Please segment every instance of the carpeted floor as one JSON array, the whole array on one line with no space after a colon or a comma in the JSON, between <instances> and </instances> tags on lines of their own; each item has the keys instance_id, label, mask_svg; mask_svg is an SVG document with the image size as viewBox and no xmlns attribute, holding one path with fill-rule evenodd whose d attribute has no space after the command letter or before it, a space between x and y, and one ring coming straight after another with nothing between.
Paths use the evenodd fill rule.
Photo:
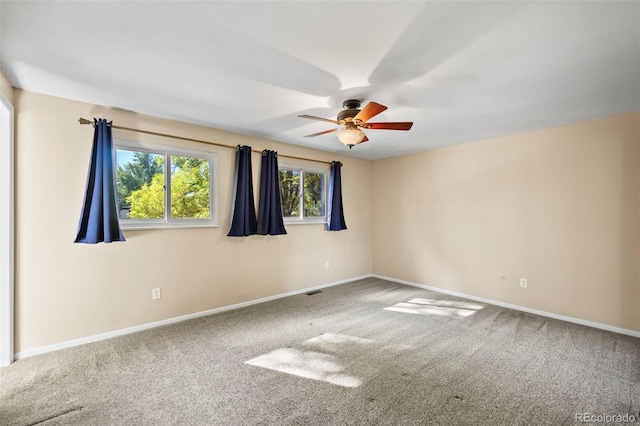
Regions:
<instances>
[{"instance_id":1,"label":"carpeted floor","mask_svg":"<svg viewBox=\"0 0 640 426\"><path fill-rule=\"evenodd\" d=\"M640 423L640 339L634 338L371 278L326 289L316 295L300 295L25 359L0 370L0 425L461 425L574 425L577 415L632 415Z\"/></svg>"}]
</instances>

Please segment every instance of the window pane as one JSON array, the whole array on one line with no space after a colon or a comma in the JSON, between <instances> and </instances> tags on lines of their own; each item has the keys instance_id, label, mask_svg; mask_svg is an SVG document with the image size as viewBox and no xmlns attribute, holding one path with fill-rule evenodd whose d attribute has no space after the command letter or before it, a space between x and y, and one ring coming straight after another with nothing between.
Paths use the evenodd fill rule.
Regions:
<instances>
[{"instance_id":1,"label":"window pane","mask_svg":"<svg viewBox=\"0 0 640 426\"><path fill-rule=\"evenodd\" d=\"M185 156L171 156L171 217L183 219L210 219L210 165L207 159Z\"/></svg>"},{"instance_id":2,"label":"window pane","mask_svg":"<svg viewBox=\"0 0 640 426\"><path fill-rule=\"evenodd\" d=\"M325 215L323 202L324 184L324 175L320 173L304 172L304 217L322 217Z\"/></svg>"},{"instance_id":3,"label":"window pane","mask_svg":"<svg viewBox=\"0 0 640 426\"><path fill-rule=\"evenodd\" d=\"M296 217L300 216L300 171L281 169L279 172L282 203L283 215L285 217Z\"/></svg>"},{"instance_id":4,"label":"window pane","mask_svg":"<svg viewBox=\"0 0 640 426\"><path fill-rule=\"evenodd\" d=\"M118 149L116 153L117 173L117 185L119 209L119 215L121 219L155 219L164 217L164 155L152 153Z\"/></svg>"}]
</instances>

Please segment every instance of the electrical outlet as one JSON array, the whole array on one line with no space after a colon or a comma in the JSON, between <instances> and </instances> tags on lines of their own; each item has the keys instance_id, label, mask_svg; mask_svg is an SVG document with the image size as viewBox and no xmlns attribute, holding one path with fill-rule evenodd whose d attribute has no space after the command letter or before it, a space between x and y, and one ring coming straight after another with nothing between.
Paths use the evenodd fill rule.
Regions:
<instances>
[{"instance_id":1,"label":"electrical outlet","mask_svg":"<svg viewBox=\"0 0 640 426\"><path fill-rule=\"evenodd\" d=\"M527 279L525 278L520 278L520 287L523 288L527 288L528 284Z\"/></svg>"},{"instance_id":2,"label":"electrical outlet","mask_svg":"<svg viewBox=\"0 0 640 426\"><path fill-rule=\"evenodd\" d=\"M152 290L152 299L160 299L161 297L161 289L159 288L155 288L153 289Z\"/></svg>"},{"instance_id":3,"label":"electrical outlet","mask_svg":"<svg viewBox=\"0 0 640 426\"><path fill-rule=\"evenodd\" d=\"M329 261L325 261L324 267L325 269L329 269L330 268L330 264Z\"/></svg>"}]
</instances>

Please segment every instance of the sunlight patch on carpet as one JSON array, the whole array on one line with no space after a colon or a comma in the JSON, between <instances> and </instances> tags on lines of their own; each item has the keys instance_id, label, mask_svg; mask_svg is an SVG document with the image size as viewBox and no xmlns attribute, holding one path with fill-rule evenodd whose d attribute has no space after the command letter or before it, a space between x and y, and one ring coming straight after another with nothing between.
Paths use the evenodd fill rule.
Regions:
<instances>
[{"instance_id":1,"label":"sunlight patch on carpet","mask_svg":"<svg viewBox=\"0 0 640 426\"><path fill-rule=\"evenodd\" d=\"M383 308L386 310L413 314L426 315L448 316L462 318L475 314L479 310L483 309L485 305L477 303L473 303L461 301L417 298L405 302L401 302L391 307Z\"/></svg>"},{"instance_id":2,"label":"sunlight patch on carpet","mask_svg":"<svg viewBox=\"0 0 640 426\"><path fill-rule=\"evenodd\" d=\"M310 379L322 381L336 385L352 388L360 386L365 379L372 377L379 372L378 365L383 365L383 361L393 358L403 351L410 349L410 346L386 344L375 340L354 336L331 333L326 333L309 339L293 347L280 348L245 362L246 364L265 368Z\"/></svg>"},{"instance_id":3,"label":"sunlight patch on carpet","mask_svg":"<svg viewBox=\"0 0 640 426\"><path fill-rule=\"evenodd\" d=\"M247 364L261 367L310 379L323 381L341 386L354 388L360 386L362 382L359 378L344 373L345 368L335 356L318 352L300 350L292 348L280 348L246 362Z\"/></svg>"},{"instance_id":4,"label":"sunlight patch on carpet","mask_svg":"<svg viewBox=\"0 0 640 426\"><path fill-rule=\"evenodd\" d=\"M380 345L374 340L354 336L344 335L333 333L326 333L319 336L315 337L303 342L304 345L310 346L314 346L327 352L343 352L346 348L369 347Z\"/></svg>"}]
</instances>

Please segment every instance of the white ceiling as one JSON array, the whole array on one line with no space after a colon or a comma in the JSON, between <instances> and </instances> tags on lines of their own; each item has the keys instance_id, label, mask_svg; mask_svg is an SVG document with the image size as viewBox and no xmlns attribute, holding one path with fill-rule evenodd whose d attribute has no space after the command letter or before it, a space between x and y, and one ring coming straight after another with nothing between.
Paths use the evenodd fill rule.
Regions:
<instances>
[{"instance_id":1,"label":"white ceiling","mask_svg":"<svg viewBox=\"0 0 640 426\"><path fill-rule=\"evenodd\" d=\"M308 114L334 119L346 98L374 101L390 107L373 121L414 121L411 131L367 130L369 142L355 147L348 155L376 159L640 109L640 2L521 2L317 1L102 2L4 1L0 4L1 68L14 87L242 133L334 152L346 152L333 133L309 139L302 136L332 128L332 124L298 118L297 114Z\"/></svg>"}]
</instances>

